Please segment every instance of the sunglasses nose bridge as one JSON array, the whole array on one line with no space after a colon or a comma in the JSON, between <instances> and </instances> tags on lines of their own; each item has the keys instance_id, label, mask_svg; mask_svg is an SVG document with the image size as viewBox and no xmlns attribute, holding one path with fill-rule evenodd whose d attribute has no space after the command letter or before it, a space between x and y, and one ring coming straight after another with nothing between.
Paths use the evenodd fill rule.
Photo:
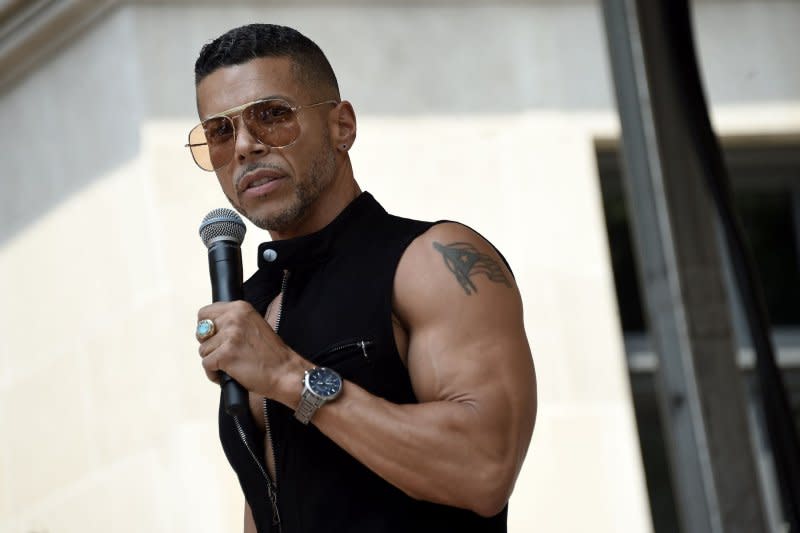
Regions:
<instances>
[{"instance_id":1,"label":"sunglasses nose bridge","mask_svg":"<svg viewBox=\"0 0 800 533\"><path fill-rule=\"evenodd\" d=\"M262 153L270 149L269 145L265 144L248 126L244 118L244 113L240 113L229 117L233 124L234 138L234 144L232 157L241 158L254 153Z\"/></svg>"}]
</instances>

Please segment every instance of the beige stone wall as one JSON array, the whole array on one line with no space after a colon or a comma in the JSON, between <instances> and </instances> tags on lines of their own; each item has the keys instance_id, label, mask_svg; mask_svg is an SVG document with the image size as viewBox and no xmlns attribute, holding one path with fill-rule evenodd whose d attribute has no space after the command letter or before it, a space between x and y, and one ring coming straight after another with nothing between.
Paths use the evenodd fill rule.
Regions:
<instances>
[{"instance_id":1,"label":"beige stone wall","mask_svg":"<svg viewBox=\"0 0 800 533\"><path fill-rule=\"evenodd\" d=\"M240 495L215 438L217 390L201 374L192 333L195 309L209 299L204 249L195 233L201 215L224 202L211 176L193 168L176 140L191 122L150 122L143 127L141 156L66 200L2 247L3 294L8 294L19 307L4 309L3 323L10 326L4 358L3 418L14 431L3 431L4 466L3 527L15 532L37 529L68 531L228 531L239 519ZM393 211L416 217L457 219L476 227L502 249L514 268L525 296L526 326L535 352L540 382L540 412L534 441L511 505L510 530L580 531L588 521L606 531L648 531L649 524L617 325L592 156L592 138L565 117L528 114L453 121L450 117L408 119L364 117L352 155L361 183ZM437 144L453 147L467 146L476 135L488 155L477 164L454 147L430 151ZM398 144L423 155L416 160L417 172L409 172ZM244 252L250 272L258 233L251 226ZM535 179L555 167L566 153L571 165L551 179ZM38 280L33 302L16 279ZM92 240L51 239L66 230L70 235L94 235ZM25 413L13 407L33 390L35 395ZM10 361L10 354L27 348L26 359Z\"/></svg>"},{"instance_id":2,"label":"beige stone wall","mask_svg":"<svg viewBox=\"0 0 800 533\"><path fill-rule=\"evenodd\" d=\"M593 135L614 133L614 120L607 115L532 112L454 120L447 117L366 120L352 158L370 188L401 212L424 218L450 217L475 226L501 250L512 265L524 297L526 330L533 349L539 380L539 416L530 451L510 505L510 531L649 531L650 522L636 440L614 296L594 159ZM380 147L404 144L409 154L437 152L415 164L420 171L407 173L403 153L388 153ZM426 131L425 138L410 143L414 131Z\"/></svg>"},{"instance_id":3,"label":"beige stone wall","mask_svg":"<svg viewBox=\"0 0 800 533\"><path fill-rule=\"evenodd\" d=\"M331 6L325 8L239 7L225 10L184 4L119 8L0 96L0 115L15 118L0 130L3 166L0 182L0 533L59 532L214 532L239 530L243 500L216 438L217 389L204 378L193 337L196 309L210 300L204 249L195 231L205 212L225 204L212 176L196 169L182 147L186 131L193 124L191 66L199 44L226 28L254 19L293 23L319 41L328 53L359 113L359 137L351 153L359 182L395 213L425 219L454 218L475 227L500 248L511 263L523 292L526 326L538 369L540 410L533 442L511 503L510 532L649 532L651 527L615 303L594 155L594 140L617 135L605 66L601 19L595 2L538 3L478 8ZM724 82L744 75L738 64L715 70L713 87L726 87L717 120L725 132L752 133L800 131L799 104L786 99L796 79L789 73L780 88L758 84L743 101ZM246 272L253 272L258 232L250 227L244 248ZM705 16L724 38L724 13L712 10ZM783 61L778 43L768 67L778 71ZM772 15L774 20L791 20L791 10Z\"/></svg>"}]
</instances>

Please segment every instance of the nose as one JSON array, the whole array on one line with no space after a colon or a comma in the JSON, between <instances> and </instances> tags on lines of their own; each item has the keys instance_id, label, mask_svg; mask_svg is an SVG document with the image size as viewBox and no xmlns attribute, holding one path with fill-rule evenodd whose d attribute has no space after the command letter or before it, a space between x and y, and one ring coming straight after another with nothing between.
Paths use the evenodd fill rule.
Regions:
<instances>
[{"instance_id":1,"label":"nose","mask_svg":"<svg viewBox=\"0 0 800 533\"><path fill-rule=\"evenodd\" d=\"M250 159L261 156L268 152L268 147L263 144L247 129L241 116L234 118L236 135L235 142L235 156L238 162L246 162Z\"/></svg>"}]
</instances>

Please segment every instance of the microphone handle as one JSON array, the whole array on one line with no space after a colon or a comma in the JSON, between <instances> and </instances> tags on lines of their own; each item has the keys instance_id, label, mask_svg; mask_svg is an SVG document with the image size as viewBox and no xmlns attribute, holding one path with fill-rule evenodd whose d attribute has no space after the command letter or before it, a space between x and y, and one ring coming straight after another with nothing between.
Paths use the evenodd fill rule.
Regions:
<instances>
[{"instance_id":1,"label":"microphone handle","mask_svg":"<svg viewBox=\"0 0 800 533\"><path fill-rule=\"evenodd\" d=\"M228 302L243 299L243 281L241 249L236 242L223 240L212 244L208 249L209 269L211 277L213 302ZM248 393L240 384L223 371L219 371L223 400L223 405L225 412L232 416L242 416L249 407Z\"/></svg>"}]
</instances>

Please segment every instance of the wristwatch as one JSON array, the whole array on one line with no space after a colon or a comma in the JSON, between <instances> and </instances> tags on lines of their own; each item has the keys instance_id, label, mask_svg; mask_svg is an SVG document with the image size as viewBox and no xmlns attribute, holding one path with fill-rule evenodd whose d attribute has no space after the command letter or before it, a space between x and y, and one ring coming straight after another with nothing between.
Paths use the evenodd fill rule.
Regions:
<instances>
[{"instance_id":1,"label":"wristwatch","mask_svg":"<svg viewBox=\"0 0 800 533\"><path fill-rule=\"evenodd\" d=\"M331 401L338 397L341 392L343 383L340 375L334 370L324 367L317 367L305 371L303 381L304 387L299 404L295 412L295 418L302 423L307 425L316 411L327 402Z\"/></svg>"}]
</instances>

